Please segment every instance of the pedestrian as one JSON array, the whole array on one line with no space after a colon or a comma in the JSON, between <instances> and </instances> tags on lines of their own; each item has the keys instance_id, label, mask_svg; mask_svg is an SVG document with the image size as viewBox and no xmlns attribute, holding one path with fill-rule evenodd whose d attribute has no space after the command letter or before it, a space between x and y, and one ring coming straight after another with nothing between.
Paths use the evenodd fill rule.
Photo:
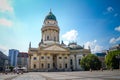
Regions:
<instances>
[{"instance_id":1,"label":"pedestrian","mask_svg":"<svg viewBox=\"0 0 120 80\"><path fill-rule=\"evenodd\" d=\"M17 69L17 74L19 74L19 71Z\"/></svg>"}]
</instances>

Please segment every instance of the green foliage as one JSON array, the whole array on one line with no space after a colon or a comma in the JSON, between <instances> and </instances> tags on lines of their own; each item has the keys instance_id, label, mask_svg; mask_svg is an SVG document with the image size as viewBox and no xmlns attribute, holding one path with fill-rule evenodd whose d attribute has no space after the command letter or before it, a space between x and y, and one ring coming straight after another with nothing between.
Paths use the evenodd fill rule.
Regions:
<instances>
[{"instance_id":1,"label":"green foliage","mask_svg":"<svg viewBox=\"0 0 120 80\"><path fill-rule=\"evenodd\" d=\"M101 63L98 58L98 57L93 54L90 54L82 58L81 62L80 60L81 67L85 69L85 70L89 70L91 67L92 70L96 70L101 68Z\"/></svg>"},{"instance_id":2,"label":"green foliage","mask_svg":"<svg viewBox=\"0 0 120 80\"><path fill-rule=\"evenodd\" d=\"M9 66L10 71L13 71L14 67L15 66Z\"/></svg>"},{"instance_id":3,"label":"green foliage","mask_svg":"<svg viewBox=\"0 0 120 80\"><path fill-rule=\"evenodd\" d=\"M107 55L105 59L105 63L106 63L108 69L115 68L113 69L118 69L119 67L119 61L120 60L116 59L116 55L117 57L119 55L120 57L120 50L115 50L117 51L110 51Z\"/></svg>"}]
</instances>

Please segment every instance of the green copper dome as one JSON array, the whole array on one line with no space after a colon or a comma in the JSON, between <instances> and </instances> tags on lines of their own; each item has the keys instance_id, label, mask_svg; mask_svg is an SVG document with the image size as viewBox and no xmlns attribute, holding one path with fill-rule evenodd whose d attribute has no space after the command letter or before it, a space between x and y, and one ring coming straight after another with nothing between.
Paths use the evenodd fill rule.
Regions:
<instances>
[{"instance_id":1,"label":"green copper dome","mask_svg":"<svg viewBox=\"0 0 120 80\"><path fill-rule=\"evenodd\" d=\"M50 11L49 13L45 18L45 20L55 20L56 22L56 18L54 14Z\"/></svg>"}]
</instances>

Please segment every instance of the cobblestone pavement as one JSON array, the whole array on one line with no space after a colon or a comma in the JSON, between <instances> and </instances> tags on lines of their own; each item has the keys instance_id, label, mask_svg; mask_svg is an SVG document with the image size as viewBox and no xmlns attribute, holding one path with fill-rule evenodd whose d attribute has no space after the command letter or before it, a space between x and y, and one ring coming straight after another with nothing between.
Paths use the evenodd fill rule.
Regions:
<instances>
[{"instance_id":1,"label":"cobblestone pavement","mask_svg":"<svg viewBox=\"0 0 120 80\"><path fill-rule=\"evenodd\" d=\"M25 73L11 80L47 80L39 74L40 72L39 73L37 72L38 73L33 72L34 73Z\"/></svg>"},{"instance_id":2,"label":"cobblestone pavement","mask_svg":"<svg viewBox=\"0 0 120 80\"><path fill-rule=\"evenodd\" d=\"M41 73L39 74L45 77L46 77L47 80L120 80L120 70L116 70L114 71L102 71L104 72L100 71L95 71L91 72L87 71L82 72L78 71L80 72L53 72L45 73Z\"/></svg>"},{"instance_id":3,"label":"cobblestone pavement","mask_svg":"<svg viewBox=\"0 0 120 80\"><path fill-rule=\"evenodd\" d=\"M102 71L104 72L100 71L95 71L91 72L87 71L70 72L32 72L21 74L17 75L19 74L11 75L13 74L4 75L6 74L2 75L4 74L1 75L0 73L0 80L120 80L120 70L115 70L113 71ZM6 78L8 79L5 79Z\"/></svg>"},{"instance_id":4,"label":"cobblestone pavement","mask_svg":"<svg viewBox=\"0 0 120 80\"><path fill-rule=\"evenodd\" d=\"M0 80L9 80L18 76L20 75L17 74L12 74L10 73L6 75L7 74L1 74L0 72Z\"/></svg>"}]
</instances>

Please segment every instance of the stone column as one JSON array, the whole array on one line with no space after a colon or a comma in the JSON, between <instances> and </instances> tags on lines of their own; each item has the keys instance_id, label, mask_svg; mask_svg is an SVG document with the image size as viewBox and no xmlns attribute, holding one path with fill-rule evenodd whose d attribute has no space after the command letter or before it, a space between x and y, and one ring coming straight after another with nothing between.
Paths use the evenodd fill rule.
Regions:
<instances>
[{"instance_id":1,"label":"stone column","mask_svg":"<svg viewBox=\"0 0 120 80\"><path fill-rule=\"evenodd\" d=\"M77 69L77 65L76 62L77 62L76 58L76 54L74 55L75 63L75 71Z\"/></svg>"},{"instance_id":2,"label":"stone column","mask_svg":"<svg viewBox=\"0 0 120 80\"><path fill-rule=\"evenodd\" d=\"M65 69L65 58L64 60L65 55L63 53L62 56L62 69Z\"/></svg>"},{"instance_id":3,"label":"stone column","mask_svg":"<svg viewBox=\"0 0 120 80\"><path fill-rule=\"evenodd\" d=\"M67 58L68 64L67 62L68 66L68 69L70 69L70 55L68 53Z\"/></svg>"}]
</instances>

